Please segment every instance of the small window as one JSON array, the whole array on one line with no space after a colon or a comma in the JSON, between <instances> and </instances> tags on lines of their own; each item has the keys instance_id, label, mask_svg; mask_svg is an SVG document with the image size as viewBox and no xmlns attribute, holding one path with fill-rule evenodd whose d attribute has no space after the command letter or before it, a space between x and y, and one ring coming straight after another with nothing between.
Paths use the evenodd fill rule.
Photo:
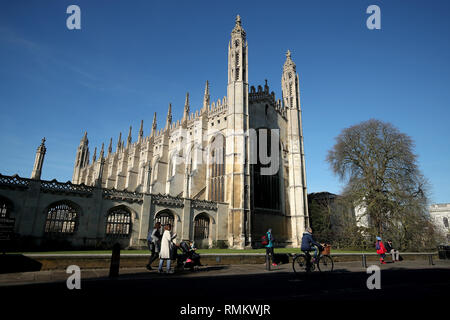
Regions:
<instances>
[{"instance_id":1,"label":"small window","mask_svg":"<svg viewBox=\"0 0 450 320\"><path fill-rule=\"evenodd\" d=\"M449 218L445 217L444 216L443 221L445 228L449 228L449 224L448 219Z\"/></svg>"}]
</instances>

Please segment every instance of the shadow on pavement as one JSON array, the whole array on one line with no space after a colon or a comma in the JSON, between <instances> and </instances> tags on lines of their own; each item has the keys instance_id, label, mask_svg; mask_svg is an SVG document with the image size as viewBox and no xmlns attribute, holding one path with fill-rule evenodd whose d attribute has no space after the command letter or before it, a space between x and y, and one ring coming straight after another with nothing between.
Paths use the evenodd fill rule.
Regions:
<instances>
[{"instance_id":1,"label":"shadow on pavement","mask_svg":"<svg viewBox=\"0 0 450 320\"><path fill-rule=\"evenodd\" d=\"M20 254L0 254L0 274L9 273L27 272L36 271L40 271L42 266L40 262Z\"/></svg>"}]
</instances>

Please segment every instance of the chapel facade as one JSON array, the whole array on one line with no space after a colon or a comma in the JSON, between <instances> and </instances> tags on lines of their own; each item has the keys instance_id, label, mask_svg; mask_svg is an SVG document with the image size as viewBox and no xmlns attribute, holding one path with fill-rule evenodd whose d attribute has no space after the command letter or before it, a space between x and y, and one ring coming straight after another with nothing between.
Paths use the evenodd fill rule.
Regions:
<instances>
[{"instance_id":1,"label":"chapel facade","mask_svg":"<svg viewBox=\"0 0 450 320\"><path fill-rule=\"evenodd\" d=\"M255 247L269 227L281 245L299 247L304 229L309 225L299 81L299 77L289 51L281 71L282 99L276 99L274 91L270 92L266 79L265 85L249 86L248 75L248 53L247 36L238 15L228 45L228 73L227 96L215 101L211 100L208 80L205 87L202 106L192 112L188 93L185 100L183 118L173 122L171 103L169 105L164 128L157 129L155 112L150 135L144 137L144 125L142 120L138 136L133 142L131 126L125 142L120 134L114 149L112 138L107 149L103 144L98 156L95 148L92 157L86 132L82 138L77 150L72 179L65 187L55 180L50 182L40 180L45 149L44 140L38 149L31 179L15 178L24 180L46 200L39 203L34 214L40 216L38 224L29 216L22 221L33 221L33 227L17 227L39 237L66 227L71 241L79 245L97 242L117 234L126 247L140 247L145 245L147 233L155 221L170 222L179 236L179 240L194 239L204 247L211 247L220 243L233 248ZM16 196L3 188L0 178L0 201L8 202L12 215L20 216L20 205L14 205ZM53 223L58 211L70 213L74 224Z\"/></svg>"}]
</instances>

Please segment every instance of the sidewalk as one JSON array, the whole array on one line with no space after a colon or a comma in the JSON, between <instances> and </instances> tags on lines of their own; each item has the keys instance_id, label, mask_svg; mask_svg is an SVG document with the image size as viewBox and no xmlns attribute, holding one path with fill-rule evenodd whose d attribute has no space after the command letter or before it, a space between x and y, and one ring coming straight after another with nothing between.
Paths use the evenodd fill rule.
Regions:
<instances>
[{"instance_id":1,"label":"sidewalk","mask_svg":"<svg viewBox=\"0 0 450 320\"><path fill-rule=\"evenodd\" d=\"M219 266L217 265L200 267L198 271L193 272L189 271L184 271L169 275L165 274L158 274L156 266L150 272L143 267L139 268L121 268L118 281L125 280L133 280L159 278L157 279L172 278L213 277L245 275L271 274L282 273L292 273L292 264L288 263L275 267L271 267L271 271L267 271L264 264L247 264ZM0 274L0 286L9 286L46 283L65 282L70 275L63 270L46 271ZM387 263L385 266L378 263L367 262L367 266L374 265L380 266L381 270L424 269L450 269L450 260L436 260L434 265L429 265L427 261L404 261L396 263ZM82 281L100 281L109 280L109 269L81 269L81 277ZM361 262L339 262L334 265L334 273L365 272L366 269L362 267Z\"/></svg>"}]
</instances>

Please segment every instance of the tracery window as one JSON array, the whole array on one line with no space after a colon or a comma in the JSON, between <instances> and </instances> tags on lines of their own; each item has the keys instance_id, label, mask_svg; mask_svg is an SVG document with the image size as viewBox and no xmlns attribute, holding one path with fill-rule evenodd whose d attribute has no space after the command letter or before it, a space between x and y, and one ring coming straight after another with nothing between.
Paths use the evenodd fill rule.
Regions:
<instances>
[{"instance_id":1,"label":"tracery window","mask_svg":"<svg viewBox=\"0 0 450 320\"><path fill-rule=\"evenodd\" d=\"M123 207L117 207L110 210L107 216L106 223L106 235L109 237L128 237L131 233L131 212L127 208Z\"/></svg>"},{"instance_id":2,"label":"tracery window","mask_svg":"<svg viewBox=\"0 0 450 320\"><path fill-rule=\"evenodd\" d=\"M277 173L272 175L265 175L261 174L261 168L270 167L270 163L266 165L261 164L260 160L258 155L257 159L258 159L257 163L252 165L253 183L254 186L253 191L254 207L278 210L280 209L280 182L279 169ZM266 130L267 134L267 153L270 158L271 154L271 146L272 142L271 131L268 129L259 129L257 137L257 153L259 156L260 142L260 130Z\"/></svg>"},{"instance_id":3,"label":"tracery window","mask_svg":"<svg viewBox=\"0 0 450 320\"><path fill-rule=\"evenodd\" d=\"M169 224L171 224L173 228L174 224L174 220L175 222L174 216L169 210L165 210L156 214L155 219L155 223L158 222L160 222L162 226Z\"/></svg>"},{"instance_id":4,"label":"tracery window","mask_svg":"<svg viewBox=\"0 0 450 320\"><path fill-rule=\"evenodd\" d=\"M71 204L67 202L59 202L49 207L46 213L45 232L46 235L55 234L63 234L68 235L73 234L76 230L78 224L79 214L76 208Z\"/></svg>"},{"instance_id":5,"label":"tracery window","mask_svg":"<svg viewBox=\"0 0 450 320\"><path fill-rule=\"evenodd\" d=\"M225 171L225 140L224 135L218 134L211 140L210 149L209 181L209 199L213 201L224 202L224 197L225 189L224 191Z\"/></svg>"},{"instance_id":6,"label":"tracery window","mask_svg":"<svg viewBox=\"0 0 450 320\"><path fill-rule=\"evenodd\" d=\"M208 239L209 237L209 227L210 221L209 217L205 214L200 214L198 215L197 215L194 221L194 240L199 240Z\"/></svg>"}]
</instances>

